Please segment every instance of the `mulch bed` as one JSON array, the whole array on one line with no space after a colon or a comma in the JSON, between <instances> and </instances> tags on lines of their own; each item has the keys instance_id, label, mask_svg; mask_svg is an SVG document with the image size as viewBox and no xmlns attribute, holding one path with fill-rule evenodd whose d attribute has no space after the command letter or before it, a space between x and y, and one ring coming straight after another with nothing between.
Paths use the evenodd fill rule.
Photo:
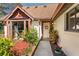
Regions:
<instances>
[{"instance_id":1,"label":"mulch bed","mask_svg":"<svg viewBox=\"0 0 79 59\"><path fill-rule=\"evenodd\" d=\"M61 53L56 53L55 50L56 48L60 48L57 44L53 44L50 42L52 50L54 56L66 56L66 55L62 50L62 48L60 52Z\"/></svg>"}]
</instances>

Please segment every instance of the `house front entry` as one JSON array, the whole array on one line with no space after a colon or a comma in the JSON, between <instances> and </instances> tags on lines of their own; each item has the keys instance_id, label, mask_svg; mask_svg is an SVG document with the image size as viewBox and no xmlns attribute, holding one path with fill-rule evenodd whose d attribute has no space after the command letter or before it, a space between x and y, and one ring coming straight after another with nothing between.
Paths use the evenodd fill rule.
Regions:
<instances>
[{"instance_id":1,"label":"house front entry","mask_svg":"<svg viewBox=\"0 0 79 59\"><path fill-rule=\"evenodd\" d=\"M30 25L30 21L26 21L26 20L19 20L19 21L17 20L16 21L10 21L10 23L7 25L8 32L7 33L8 33L8 37L13 39L18 39L21 35L23 31L25 31L29 29L30 26L29 25ZM29 24L29 25L28 24ZM25 33L25 32L24 33Z\"/></svg>"},{"instance_id":2,"label":"house front entry","mask_svg":"<svg viewBox=\"0 0 79 59\"><path fill-rule=\"evenodd\" d=\"M18 38L18 37L22 32L24 29L24 22L22 21L15 21L17 22L12 22L12 37L14 38Z\"/></svg>"},{"instance_id":3,"label":"house front entry","mask_svg":"<svg viewBox=\"0 0 79 59\"><path fill-rule=\"evenodd\" d=\"M43 39L45 39L49 38L49 34L50 24L49 22L44 22L43 25Z\"/></svg>"}]
</instances>

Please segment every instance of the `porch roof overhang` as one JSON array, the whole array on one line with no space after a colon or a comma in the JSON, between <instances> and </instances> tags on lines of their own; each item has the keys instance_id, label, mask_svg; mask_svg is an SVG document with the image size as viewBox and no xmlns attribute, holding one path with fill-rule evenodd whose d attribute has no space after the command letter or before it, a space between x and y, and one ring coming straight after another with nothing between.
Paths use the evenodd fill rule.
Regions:
<instances>
[{"instance_id":1,"label":"porch roof overhang","mask_svg":"<svg viewBox=\"0 0 79 59\"><path fill-rule=\"evenodd\" d=\"M52 17L52 22L53 22L64 12L75 3L61 3L63 4L59 4L56 10L55 11L55 12Z\"/></svg>"}]
</instances>

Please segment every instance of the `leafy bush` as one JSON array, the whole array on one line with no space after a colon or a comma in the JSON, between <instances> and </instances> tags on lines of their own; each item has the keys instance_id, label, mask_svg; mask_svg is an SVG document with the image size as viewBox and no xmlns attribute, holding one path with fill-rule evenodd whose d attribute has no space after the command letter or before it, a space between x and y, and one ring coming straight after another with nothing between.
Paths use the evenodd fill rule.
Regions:
<instances>
[{"instance_id":1,"label":"leafy bush","mask_svg":"<svg viewBox=\"0 0 79 59\"><path fill-rule=\"evenodd\" d=\"M34 28L32 30L31 28L28 32L26 29L25 35L23 35L25 40L28 41L28 42L36 45L38 43L38 39L37 32Z\"/></svg>"},{"instance_id":2,"label":"leafy bush","mask_svg":"<svg viewBox=\"0 0 79 59\"><path fill-rule=\"evenodd\" d=\"M13 43L10 39L4 38L0 38L0 56L11 56L12 55L9 50L12 45L13 47Z\"/></svg>"},{"instance_id":3,"label":"leafy bush","mask_svg":"<svg viewBox=\"0 0 79 59\"><path fill-rule=\"evenodd\" d=\"M58 33L55 29L54 31L53 24L51 22L50 27L50 41L53 43L57 43L58 41L58 36L59 38Z\"/></svg>"}]
</instances>

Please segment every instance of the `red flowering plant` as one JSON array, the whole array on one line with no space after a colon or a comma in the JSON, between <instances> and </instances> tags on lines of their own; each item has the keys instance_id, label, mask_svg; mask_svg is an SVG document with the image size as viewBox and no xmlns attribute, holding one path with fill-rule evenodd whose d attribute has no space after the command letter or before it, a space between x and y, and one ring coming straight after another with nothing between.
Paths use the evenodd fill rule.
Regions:
<instances>
[{"instance_id":1,"label":"red flowering plant","mask_svg":"<svg viewBox=\"0 0 79 59\"><path fill-rule=\"evenodd\" d=\"M26 42L22 40L17 40L19 41L16 41L14 46L10 48L10 52L14 55L17 56L24 55L25 51L29 46L30 45Z\"/></svg>"}]
</instances>

